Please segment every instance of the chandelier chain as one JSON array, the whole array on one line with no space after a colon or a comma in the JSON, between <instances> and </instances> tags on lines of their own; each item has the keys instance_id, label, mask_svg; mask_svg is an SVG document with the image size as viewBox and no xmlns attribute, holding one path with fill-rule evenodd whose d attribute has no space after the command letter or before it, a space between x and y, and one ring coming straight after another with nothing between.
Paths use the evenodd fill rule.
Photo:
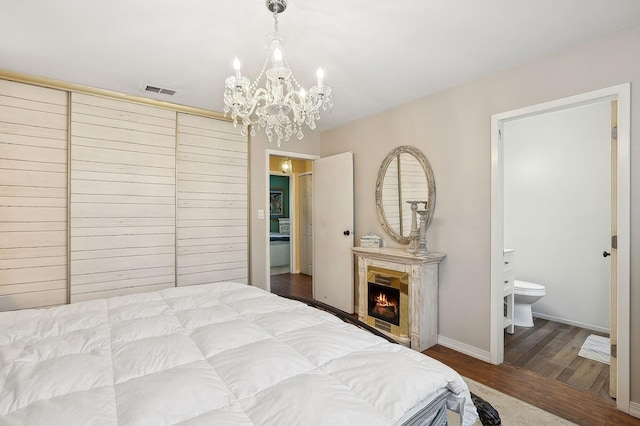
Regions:
<instances>
[{"instance_id":1,"label":"chandelier chain","mask_svg":"<svg viewBox=\"0 0 640 426\"><path fill-rule=\"evenodd\" d=\"M274 23L274 28L276 33L277 33L279 29L278 26L278 9L276 6L273 11Z\"/></svg>"}]
</instances>

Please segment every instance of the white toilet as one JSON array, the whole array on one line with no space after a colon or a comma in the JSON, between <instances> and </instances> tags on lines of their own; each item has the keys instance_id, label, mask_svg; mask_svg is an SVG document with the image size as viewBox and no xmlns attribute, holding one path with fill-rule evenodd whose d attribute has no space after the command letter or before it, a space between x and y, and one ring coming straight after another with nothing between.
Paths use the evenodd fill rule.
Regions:
<instances>
[{"instance_id":1,"label":"white toilet","mask_svg":"<svg viewBox=\"0 0 640 426\"><path fill-rule=\"evenodd\" d=\"M533 318L531 305L545 295L545 287L540 284L523 281L515 279L514 282L514 326L533 327Z\"/></svg>"}]
</instances>

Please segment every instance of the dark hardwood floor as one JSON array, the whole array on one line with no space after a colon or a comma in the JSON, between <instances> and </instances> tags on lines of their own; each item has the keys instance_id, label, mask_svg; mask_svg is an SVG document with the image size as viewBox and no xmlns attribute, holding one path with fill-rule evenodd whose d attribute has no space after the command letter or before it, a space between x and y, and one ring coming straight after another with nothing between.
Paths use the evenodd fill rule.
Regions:
<instances>
[{"instance_id":1,"label":"dark hardwood floor","mask_svg":"<svg viewBox=\"0 0 640 426\"><path fill-rule=\"evenodd\" d=\"M283 274L271 275L271 292L280 295L287 295L304 298L312 299L312 277L304 274L294 274L287 273Z\"/></svg>"},{"instance_id":2,"label":"dark hardwood floor","mask_svg":"<svg viewBox=\"0 0 640 426\"><path fill-rule=\"evenodd\" d=\"M609 398L609 365L578 356L581 347L587 337L591 334L595 334L608 337L608 335L577 327L538 318L534 318L534 326L530 328L522 327L515 327L515 331L512 335L505 333L504 359L505 363L532 371L541 375L576 387L584 391Z\"/></svg>"},{"instance_id":3,"label":"dark hardwood floor","mask_svg":"<svg viewBox=\"0 0 640 426\"><path fill-rule=\"evenodd\" d=\"M594 425L640 425L640 420L617 410L614 400L586 392L568 384L552 379L522 368L507 364L493 365L442 346L437 345L423 351L426 355L439 360L453 368L462 375L506 394L538 407L577 424L587 426ZM535 424L534 418L531 424Z\"/></svg>"},{"instance_id":4,"label":"dark hardwood floor","mask_svg":"<svg viewBox=\"0 0 640 426\"><path fill-rule=\"evenodd\" d=\"M464 376L561 417L583 426L598 425L640 425L640 420L616 410L615 401L610 398L584 391L568 380L576 373L569 373L574 366L576 371L579 367L572 360L559 375L568 379L563 382L532 371L526 368L541 363L534 359L536 354L529 356L526 346L537 347L539 352L543 346L540 341L552 340L549 333L553 333L553 325L545 324L542 332L529 331L529 335L543 335L537 343L520 344L514 343L514 349L509 356L511 362L524 364L521 366L508 364L494 365L439 345L426 349L423 353L448 365ZM311 276L299 274L281 274L271 276L271 289L273 293L308 298L312 297ZM574 337L581 331L557 329L556 335L565 332ZM588 388L596 387L599 380L605 386L603 378L593 380ZM565 354L555 360L562 359L565 365L570 357ZM523 335L530 328L516 331ZM505 358L509 351L505 350ZM548 370L555 370L548 366Z\"/></svg>"}]
</instances>

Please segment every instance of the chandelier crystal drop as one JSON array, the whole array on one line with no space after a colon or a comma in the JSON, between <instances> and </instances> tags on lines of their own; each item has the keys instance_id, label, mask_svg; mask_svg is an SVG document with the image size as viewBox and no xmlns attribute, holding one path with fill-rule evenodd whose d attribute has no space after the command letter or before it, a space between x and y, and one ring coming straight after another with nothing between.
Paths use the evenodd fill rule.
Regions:
<instances>
[{"instance_id":1,"label":"chandelier crystal drop","mask_svg":"<svg viewBox=\"0 0 640 426\"><path fill-rule=\"evenodd\" d=\"M251 135L255 137L256 129L264 128L270 143L275 135L278 147L294 133L300 141L304 136L302 129L304 123L312 130L316 128L316 121L320 119L320 109L326 110L333 107L331 88L324 84L324 74L321 68L317 71L317 84L306 91L297 81L290 68L284 51L285 37L278 30L278 14L283 13L287 6L287 0L266 0L266 6L274 14L274 32L267 35L267 58L257 78L252 82L240 72L241 65L237 56L233 62L234 74L226 79L224 98L224 110L225 116L230 113L235 127L239 118L242 124L242 134L247 135L251 126ZM259 86L264 79L264 87Z\"/></svg>"}]
</instances>

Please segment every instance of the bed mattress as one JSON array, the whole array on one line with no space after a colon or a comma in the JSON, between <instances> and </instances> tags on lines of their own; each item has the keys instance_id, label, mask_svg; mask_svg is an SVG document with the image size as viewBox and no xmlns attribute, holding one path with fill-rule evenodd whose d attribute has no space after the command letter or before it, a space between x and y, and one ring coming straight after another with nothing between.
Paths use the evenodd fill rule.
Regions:
<instances>
[{"instance_id":1,"label":"bed mattress","mask_svg":"<svg viewBox=\"0 0 640 426\"><path fill-rule=\"evenodd\" d=\"M5 425L160 425L164 424L205 425L282 425L343 424L366 425L421 424L417 415L433 401L442 400L452 409L462 412L463 424L472 424L477 418L466 384L456 372L437 361L399 345L395 345L346 323L327 313L244 284L224 282L83 302L51 308L0 313L0 424Z\"/></svg>"}]
</instances>

